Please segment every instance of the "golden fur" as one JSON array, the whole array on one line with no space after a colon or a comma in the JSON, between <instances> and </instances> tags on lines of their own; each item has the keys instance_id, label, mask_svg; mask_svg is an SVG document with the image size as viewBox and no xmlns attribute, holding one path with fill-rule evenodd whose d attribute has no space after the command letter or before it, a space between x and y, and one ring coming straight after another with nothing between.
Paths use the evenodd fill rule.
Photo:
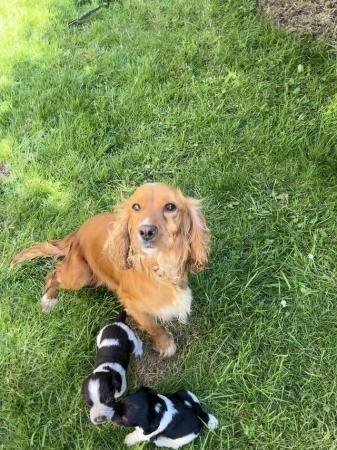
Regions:
<instances>
[{"instance_id":1,"label":"golden fur","mask_svg":"<svg viewBox=\"0 0 337 450\"><path fill-rule=\"evenodd\" d=\"M103 285L116 292L120 301L142 329L148 332L153 339L155 348L164 355L169 356L175 352L175 346L172 337L159 322L175 318L185 320L190 308L191 296L187 279L188 272L203 269L208 262L209 240L209 231L201 213L199 201L182 195L180 191L168 185L157 183L151 183L139 187L132 196L120 204L116 213L106 213L97 215L89 219L76 231L59 240L42 243L23 251L14 258L13 263L39 256L51 256L63 259L47 277L45 293L42 302L43 311L48 312L56 301L58 287L77 290L85 286ZM151 242L144 242L138 233L142 224L151 224L157 226L158 234ZM174 211L167 210L169 204L175 207Z\"/></svg>"}]
</instances>

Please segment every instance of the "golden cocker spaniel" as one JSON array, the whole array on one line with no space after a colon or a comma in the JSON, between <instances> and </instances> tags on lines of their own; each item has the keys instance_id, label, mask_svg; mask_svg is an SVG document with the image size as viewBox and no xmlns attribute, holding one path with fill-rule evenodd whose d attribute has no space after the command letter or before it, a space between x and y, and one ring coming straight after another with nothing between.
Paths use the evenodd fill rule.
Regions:
<instances>
[{"instance_id":1,"label":"golden cocker spaniel","mask_svg":"<svg viewBox=\"0 0 337 450\"><path fill-rule=\"evenodd\" d=\"M210 234L200 208L200 202L195 199L183 196L179 190L171 186L159 183L150 183L139 187L131 197L121 203L116 213L103 213L90 218L76 231L59 240L45 242L24 250L14 258L13 263L41 256L50 256L63 259L47 277L45 292L41 301L43 312L49 312L56 302L58 288L77 290L85 286L95 286L104 285L115 292L127 311L143 329L152 337L155 349L166 357L175 354L176 347L172 336L160 323L176 319L185 322L190 311L192 296L187 277L189 271L203 270L208 260Z\"/></svg>"}]
</instances>

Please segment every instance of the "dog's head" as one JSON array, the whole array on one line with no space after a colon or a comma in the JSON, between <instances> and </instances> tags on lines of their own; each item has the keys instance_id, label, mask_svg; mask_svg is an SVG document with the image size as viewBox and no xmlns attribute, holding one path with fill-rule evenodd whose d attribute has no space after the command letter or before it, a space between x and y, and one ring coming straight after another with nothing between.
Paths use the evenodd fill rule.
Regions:
<instances>
[{"instance_id":1,"label":"dog's head","mask_svg":"<svg viewBox=\"0 0 337 450\"><path fill-rule=\"evenodd\" d=\"M99 425L111 421L111 420L115 413L115 397L116 389L113 378L109 372L98 372L92 374L83 381L82 388L82 394L89 411L90 419L94 425Z\"/></svg>"},{"instance_id":2,"label":"dog's head","mask_svg":"<svg viewBox=\"0 0 337 450\"><path fill-rule=\"evenodd\" d=\"M158 426L164 411L161 405L157 392L152 389L145 387L141 387L135 392L128 395L122 400L118 401L116 404L116 412L111 421L116 424L131 427L140 427L148 433L154 431Z\"/></svg>"},{"instance_id":3,"label":"dog's head","mask_svg":"<svg viewBox=\"0 0 337 450\"><path fill-rule=\"evenodd\" d=\"M181 266L182 271L193 271L200 270L206 266L208 261L209 241L209 232L202 214L199 201L185 196L177 189L171 186L159 183L152 183L144 185L137 189L131 197L120 204L112 230L107 243L108 254L114 262L122 268L127 268L131 263L133 255L143 255L166 254L170 259L174 256L175 262Z\"/></svg>"}]
</instances>

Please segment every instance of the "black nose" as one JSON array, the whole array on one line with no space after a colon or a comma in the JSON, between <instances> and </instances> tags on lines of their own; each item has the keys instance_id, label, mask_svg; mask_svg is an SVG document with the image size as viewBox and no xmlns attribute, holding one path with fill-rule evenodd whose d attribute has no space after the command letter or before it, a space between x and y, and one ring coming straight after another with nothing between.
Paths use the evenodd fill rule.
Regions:
<instances>
[{"instance_id":1,"label":"black nose","mask_svg":"<svg viewBox=\"0 0 337 450\"><path fill-rule=\"evenodd\" d=\"M99 424L103 423L107 421L107 417L103 415L102 416L98 416L94 418L94 422L98 424Z\"/></svg>"},{"instance_id":2,"label":"black nose","mask_svg":"<svg viewBox=\"0 0 337 450\"><path fill-rule=\"evenodd\" d=\"M158 227L154 225L141 225L139 228L139 233L143 240L146 241L150 241L154 239L157 235L158 233Z\"/></svg>"}]
</instances>

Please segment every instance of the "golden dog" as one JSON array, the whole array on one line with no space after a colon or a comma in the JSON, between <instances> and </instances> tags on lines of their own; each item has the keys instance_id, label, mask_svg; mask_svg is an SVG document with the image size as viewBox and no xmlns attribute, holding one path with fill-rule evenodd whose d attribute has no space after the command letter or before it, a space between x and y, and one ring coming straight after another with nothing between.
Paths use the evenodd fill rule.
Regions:
<instances>
[{"instance_id":1,"label":"golden dog","mask_svg":"<svg viewBox=\"0 0 337 450\"><path fill-rule=\"evenodd\" d=\"M58 288L77 290L85 286L95 286L104 285L115 292L127 311L136 321L153 339L155 349L165 356L170 356L175 353L176 347L172 336L160 323L177 318L184 323L190 311L192 297L187 278L188 272L203 269L208 262L209 242L209 232L200 209L200 201L186 197L176 188L160 183L151 183L139 187L131 197L120 204L116 213L106 213L97 215L88 220L76 231L59 240L45 242L24 250L14 258L13 263L41 256L64 257L56 269L47 276L46 287L41 303L44 312L49 312L56 302Z\"/></svg>"}]
</instances>

